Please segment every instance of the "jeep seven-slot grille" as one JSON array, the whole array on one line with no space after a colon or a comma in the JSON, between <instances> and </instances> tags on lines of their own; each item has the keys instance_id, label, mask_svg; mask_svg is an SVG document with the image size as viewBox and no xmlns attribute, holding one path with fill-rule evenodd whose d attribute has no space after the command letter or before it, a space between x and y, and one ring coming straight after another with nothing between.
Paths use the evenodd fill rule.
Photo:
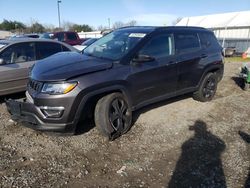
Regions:
<instances>
[{"instance_id":1,"label":"jeep seven-slot grille","mask_svg":"<svg viewBox=\"0 0 250 188\"><path fill-rule=\"evenodd\" d=\"M29 85L28 83L29 87L30 88L35 91L40 92L42 89L43 84L44 83L33 80L29 80Z\"/></svg>"}]
</instances>

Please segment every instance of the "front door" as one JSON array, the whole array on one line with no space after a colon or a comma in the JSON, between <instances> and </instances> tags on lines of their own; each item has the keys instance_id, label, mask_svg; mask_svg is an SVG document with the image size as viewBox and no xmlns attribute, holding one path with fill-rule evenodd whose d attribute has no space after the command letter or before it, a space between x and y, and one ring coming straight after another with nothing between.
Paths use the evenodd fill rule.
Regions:
<instances>
[{"instance_id":1,"label":"front door","mask_svg":"<svg viewBox=\"0 0 250 188\"><path fill-rule=\"evenodd\" d=\"M5 49L0 55L0 58L4 60L0 66L0 95L4 95L6 94L13 93L26 90L25 89L28 81L28 77L29 71L32 66L35 62L35 50L34 43L26 42L28 43L22 43L14 44Z\"/></svg>"},{"instance_id":2,"label":"front door","mask_svg":"<svg viewBox=\"0 0 250 188\"><path fill-rule=\"evenodd\" d=\"M159 34L151 39L139 52L138 55L146 55L154 58L154 60L149 62L135 63L131 64L131 73L130 80L134 100L134 105L138 105L144 102L152 100L158 97L162 97L175 92L176 88L177 76L176 78L177 72L176 63L175 61L173 35L171 34Z\"/></svg>"}]
</instances>

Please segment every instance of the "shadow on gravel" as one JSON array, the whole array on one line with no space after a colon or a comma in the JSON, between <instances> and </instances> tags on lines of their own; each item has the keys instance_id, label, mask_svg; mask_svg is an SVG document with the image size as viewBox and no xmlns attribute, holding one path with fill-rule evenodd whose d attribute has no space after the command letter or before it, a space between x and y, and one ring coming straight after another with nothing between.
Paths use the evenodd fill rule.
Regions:
<instances>
[{"instance_id":1,"label":"shadow on gravel","mask_svg":"<svg viewBox=\"0 0 250 188\"><path fill-rule=\"evenodd\" d=\"M247 134L247 133L240 131L239 130L239 134L243 140L249 144L250 142L250 135Z\"/></svg>"},{"instance_id":2,"label":"shadow on gravel","mask_svg":"<svg viewBox=\"0 0 250 188\"><path fill-rule=\"evenodd\" d=\"M207 126L205 122L197 120L194 125L189 127L189 131L194 131L194 136L185 142L182 146L182 153L177 163L171 179L167 187L173 188L186 187L211 187L226 188L226 182L221 160L221 155L225 148L225 143L219 138L208 131L207 130Z\"/></svg>"},{"instance_id":3,"label":"shadow on gravel","mask_svg":"<svg viewBox=\"0 0 250 188\"><path fill-rule=\"evenodd\" d=\"M20 99L25 98L25 92L19 92L21 93L9 94L11 95L0 96L0 104L5 102L5 100L12 99Z\"/></svg>"},{"instance_id":4,"label":"shadow on gravel","mask_svg":"<svg viewBox=\"0 0 250 188\"><path fill-rule=\"evenodd\" d=\"M243 79L238 77L233 77L231 78L235 83L237 85L243 90Z\"/></svg>"},{"instance_id":5,"label":"shadow on gravel","mask_svg":"<svg viewBox=\"0 0 250 188\"><path fill-rule=\"evenodd\" d=\"M250 135L247 134L247 133L240 131L239 132L240 137L241 135L242 140L244 140L248 145L250 142ZM245 183L245 188L249 188L250 186L250 166L249 168L248 177Z\"/></svg>"},{"instance_id":6,"label":"shadow on gravel","mask_svg":"<svg viewBox=\"0 0 250 188\"><path fill-rule=\"evenodd\" d=\"M140 116L141 114L146 113L146 112L156 108L170 104L178 101L186 99L192 97L192 94L184 94L186 95L182 95L177 97L172 98L162 101L152 104L148 105L137 110L133 112L133 120L132 125L134 125L134 124Z\"/></svg>"},{"instance_id":7,"label":"shadow on gravel","mask_svg":"<svg viewBox=\"0 0 250 188\"><path fill-rule=\"evenodd\" d=\"M188 98L192 95L188 94L186 95L180 96L178 97L163 101L149 105L133 112L133 116L132 127L134 124L140 116L142 114L152 109L162 106ZM89 117L89 118L81 120L78 124L77 127L75 134L76 135L80 135L85 133L89 131L95 127L94 117Z\"/></svg>"},{"instance_id":8,"label":"shadow on gravel","mask_svg":"<svg viewBox=\"0 0 250 188\"><path fill-rule=\"evenodd\" d=\"M89 119L82 120L78 123L77 128L75 132L75 135L80 135L85 133L89 131L95 127L94 119L92 118L87 118Z\"/></svg>"}]
</instances>

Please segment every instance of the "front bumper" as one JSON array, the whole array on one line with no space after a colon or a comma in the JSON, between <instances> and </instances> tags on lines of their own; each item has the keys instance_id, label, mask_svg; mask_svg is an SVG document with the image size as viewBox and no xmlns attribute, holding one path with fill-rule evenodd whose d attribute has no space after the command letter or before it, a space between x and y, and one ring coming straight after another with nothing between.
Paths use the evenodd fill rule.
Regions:
<instances>
[{"instance_id":1,"label":"front bumper","mask_svg":"<svg viewBox=\"0 0 250 188\"><path fill-rule=\"evenodd\" d=\"M21 101L11 100L7 100L6 103L7 108L11 115L12 119L18 122L27 127L31 128L35 130L47 131L60 132L65 132L72 133L75 131L76 125L74 122L66 123L56 123L56 121L52 122L54 123L44 122L37 114L41 113L38 107L34 105L34 104L30 102L26 102L25 100Z\"/></svg>"}]
</instances>

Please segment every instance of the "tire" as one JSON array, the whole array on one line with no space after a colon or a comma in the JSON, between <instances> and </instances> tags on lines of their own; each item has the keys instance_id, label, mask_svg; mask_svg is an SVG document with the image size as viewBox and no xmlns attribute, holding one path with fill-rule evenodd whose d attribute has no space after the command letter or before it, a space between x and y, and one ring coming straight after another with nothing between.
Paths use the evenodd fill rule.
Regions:
<instances>
[{"instance_id":1,"label":"tire","mask_svg":"<svg viewBox=\"0 0 250 188\"><path fill-rule=\"evenodd\" d=\"M216 92L217 88L218 81L217 77L215 73L208 73L204 78L198 90L193 94L193 98L198 101L203 102L207 102L212 100Z\"/></svg>"},{"instance_id":2,"label":"tire","mask_svg":"<svg viewBox=\"0 0 250 188\"><path fill-rule=\"evenodd\" d=\"M132 121L132 113L131 108L128 103L125 97L120 93L112 93L101 98L97 103L95 109L94 117L96 126L99 131L105 136L109 138L111 140L113 140L118 137L125 133L130 129Z\"/></svg>"}]
</instances>

